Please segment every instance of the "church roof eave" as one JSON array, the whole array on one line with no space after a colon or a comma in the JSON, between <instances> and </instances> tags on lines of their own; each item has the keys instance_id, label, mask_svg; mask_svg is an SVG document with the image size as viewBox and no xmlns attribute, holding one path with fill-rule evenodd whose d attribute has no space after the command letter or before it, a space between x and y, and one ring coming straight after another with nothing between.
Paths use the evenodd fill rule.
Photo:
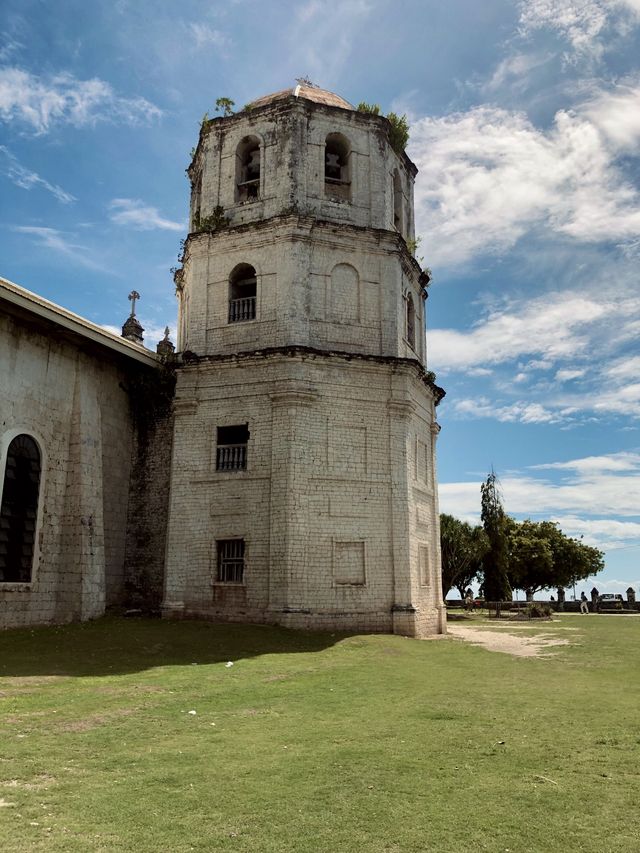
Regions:
<instances>
[{"instance_id":1,"label":"church roof eave","mask_svg":"<svg viewBox=\"0 0 640 853\"><path fill-rule=\"evenodd\" d=\"M129 341L74 313L0 276L0 302L8 303L26 313L50 322L71 332L95 344L101 345L122 356L127 357L154 368L161 362L156 354L142 346Z\"/></svg>"}]
</instances>

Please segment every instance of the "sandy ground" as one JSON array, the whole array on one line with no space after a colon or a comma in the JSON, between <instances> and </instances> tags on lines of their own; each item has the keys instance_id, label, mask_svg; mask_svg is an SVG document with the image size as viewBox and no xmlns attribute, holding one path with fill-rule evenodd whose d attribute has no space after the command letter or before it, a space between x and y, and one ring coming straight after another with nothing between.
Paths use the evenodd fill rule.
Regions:
<instances>
[{"instance_id":1,"label":"sandy ground","mask_svg":"<svg viewBox=\"0 0 640 853\"><path fill-rule=\"evenodd\" d=\"M502 630L481 630L449 623L447 630L449 635L474 644L483 646L489 650L524 657L541 657L550 656L547 651L550 647L568 645L570 640L561 638L551 633L541 633L534 636L526 636L507 633Z\"/></svg>"}]
</instances>

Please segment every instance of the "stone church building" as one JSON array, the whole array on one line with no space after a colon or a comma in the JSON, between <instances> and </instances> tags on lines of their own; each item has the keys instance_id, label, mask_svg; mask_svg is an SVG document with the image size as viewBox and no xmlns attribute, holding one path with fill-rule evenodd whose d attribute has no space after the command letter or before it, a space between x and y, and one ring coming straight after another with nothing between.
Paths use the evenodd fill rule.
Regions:
<instances>
[{"instance_id":1,"label":"stone church building","mask_svg":"<svg viewBox=\"0 0 640 853\"><path fill-rule=\"evenodd\" d=\"M298 628L393 632L421 638L447 630L440 578L439 523L435 461L436 407L443 394L426 368L425 307L429 278L409 251L414 243L413 185L417 169L393 139L389 120L355 108L339 96L311 86L303 85L258 99L238 113L204 122L188 174L191 182L190 230L175 280L179 306L177 352L166 338L154 352L144 347L132 293L132 311L120 337L0 278L0 627L96 618L109 607L137 607L173 618L190 617L277 624Z\"/></svg>"}]
</instances>

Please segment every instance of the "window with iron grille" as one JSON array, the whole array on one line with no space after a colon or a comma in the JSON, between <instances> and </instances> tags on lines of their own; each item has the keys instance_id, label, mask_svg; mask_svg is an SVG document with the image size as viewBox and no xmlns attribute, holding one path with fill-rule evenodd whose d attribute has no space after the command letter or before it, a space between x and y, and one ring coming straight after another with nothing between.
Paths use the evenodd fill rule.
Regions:
<instances>
[{"instance_id":1,"label":"window with iron grille","mask_svg":"<svg viewBox=\"0 0 640 853\"><path fill-rule=\"evenodd\" d=\"M247 422L244 424L221 427L217 427L216 470L221 471L235 471L246 470L247 462L247 446L250 435Z\"/></svg>"},{"instance_id":2,"label":"window with iron grille","mask_svg":"<svg viewBox=\"0 0 640 853\"><path fill-rule=\"evenodd\" d=\"M217 582L224 583L234 583L239 584L243 583L244 563L245 543L244 539L233 539L229 540L217 540Z\"/></svg>"},{"instance_id":3,"label":"window with iron grille","mask_svg":"<svg viewBox=\"0 0 640 853\"><path fill-rule=\"evenodd\" d=\"M239 264L230 275L229 287L228 323L234 323L255 320L256 314L257 279L255 269L247 264Z\"/></svg>"},{"instance_id":4,"label":"window with iron grille","mask_svg":"<svg viewBox=\"0 0 640 853\"><path fill-rule=\"evenodd\" d=\"M14 438L9 445L6 458L0 510L0 582L31 582L40 485L41 464L40 451L34 439L25 433Z\"/></svg>"}]
</instances>

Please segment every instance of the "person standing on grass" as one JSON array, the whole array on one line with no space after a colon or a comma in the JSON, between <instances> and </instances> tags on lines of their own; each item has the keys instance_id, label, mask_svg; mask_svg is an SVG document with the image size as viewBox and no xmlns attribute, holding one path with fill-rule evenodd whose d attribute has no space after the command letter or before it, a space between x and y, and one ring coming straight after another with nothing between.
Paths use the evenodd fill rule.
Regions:
<instances>
[{"instance_id":1,"label":"person standing on grass","mask_svg":"<svg viewBox=\"0 0 640 853\"><path fill-rule=\"evenodd\" d=\"M588 604L588 600L583 590L581 594L580 605L580 612L583 614L589 614Z\"/></svg>"}]
</instances>

